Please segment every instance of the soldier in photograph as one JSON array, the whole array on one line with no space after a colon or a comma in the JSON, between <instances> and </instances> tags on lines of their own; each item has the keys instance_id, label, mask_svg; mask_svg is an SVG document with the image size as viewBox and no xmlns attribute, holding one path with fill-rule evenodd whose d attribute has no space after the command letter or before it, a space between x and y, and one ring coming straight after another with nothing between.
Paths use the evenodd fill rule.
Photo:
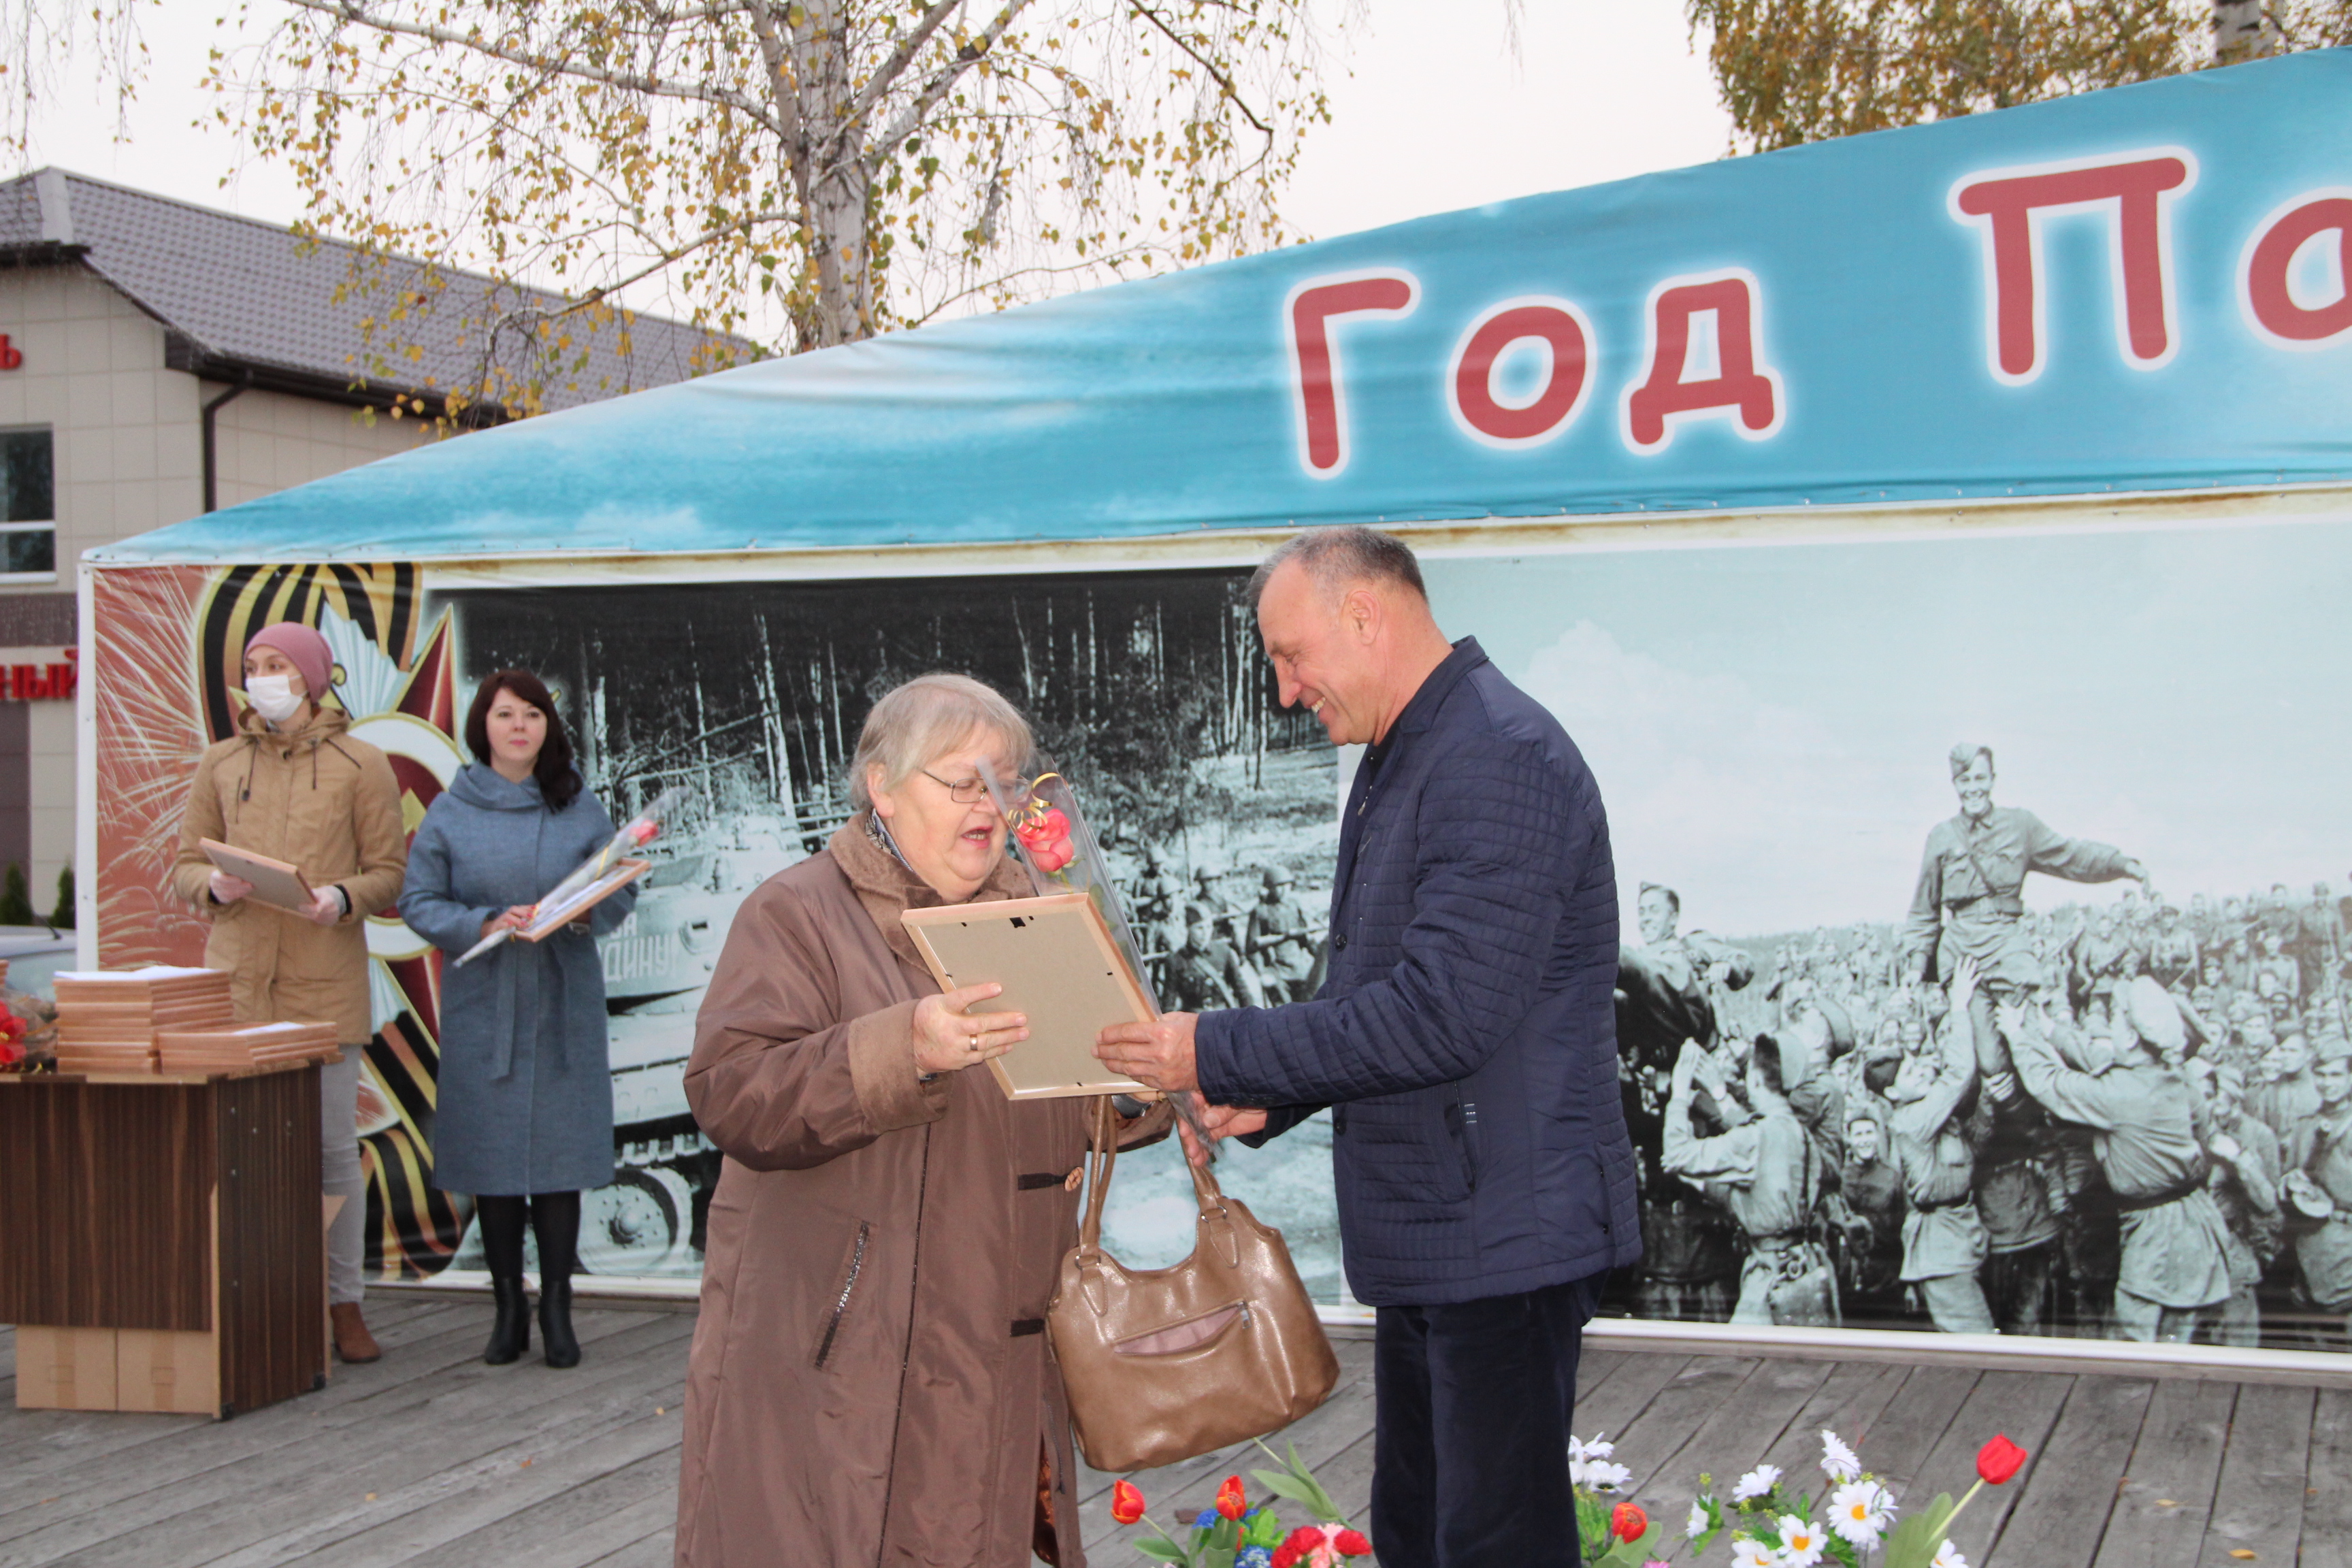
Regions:
<instances>
[{"instance_id":1,"label":"soldier in photograph","mask_svg":"<svg viewBox=\"0 0 2352 1568\"><path fill-rule=\"evenodd\" d=\"M1248 958L1255 966L1265 993L1274 1003L1307 1001L1310 996L1322 921L1309 915L1294 890L1297 877L1286 867L1271 866L1263 870L1261 894L1246 918L1244 943Z\"/></svg>"},{"instance_id":2,"label":"soldier in photograph","mask_svg":"<svg viewBox=\"0 0 2352 1568\"><path fill-rule=\"evenodd\" d=\"M2146 958L2147 971L2169 991L2185 994L2192 986L2200 968L2200 952L2195 933L2182 919L2180 910L2168 900L2159 908Z\"/></svg>"},{"instance_id":3,"label":"soldier in photograph","mask_svg":"<svg viewBox=\"0 0 2352 1568\"><path fill-rule=\"evenodd\" d=\"M1666 1172L1698 1186L1728 1212L1744 1235L1748 1251L1742 1270L1733 1323L1834 1326L1839 1319L1829 1256L1811 1233L1824 1174L1816 1144L1788 1102L1780 1047L1770 1035L1759 1035L1748 1047L1745 1070L1746 1114L1727 1131L1706 1138L1694 1132L1690 1120L1695 1088L1705 1087L1717 1105L1733 1103L1717 1058L1696 1042L1685 1042L1675 1064L1664 1121L1662 1163Z\"/></svg>"},{"instance_id":4,"label":"soldier in photograph","mask_svg":"<svg viewBox=\"0 0 2352 1568\"><path fill-rule=\"evenodd\" d=\"M2020 928L2024 879L2033 871L2080 883L2100 883L2127 878L2147 883L2147 870L2139 861L2107 845L2060 837L2027 810L1993 805L1994 761L1990 748L1966 742L1954 747L1948 760L1960 810L1929 832L1904 938L1906 971L1930 977L1949 977L1962 956L1974 960L1981 978L1971 1030L1986 1072L2005 1068L1992 1015L1996 1003L2013 1000L2040 977L2031 946Z\"/></svg>"},{"instance_id":5,"label":"soldier in photograph","mask_svg":"<svg viewBox=\"0 0 2352 1568\"><path fill-rule=\"evenodd\" d=\"M2206 1149L2212 1161L2211 1189L2229 1231L2228 1269L2232 1290L2213 1333L2218 1343L2246 1348L2260 1347L2261 1321L2257 1289L2279 1246L2281 1221L2279 1184L2284 1173L2276 1134L2245 1109L2245 1078L2239 1068L2224 1063L2195 1075L2206 1093L2210 1109ZM2202 1066L2204 1058L2194 1058L2192 1068Z\"/></svg>"},{"instance_id":6,"label":"soldier in photograph","mask_svg":"<svg viewBox=\"0 0 2352 1568\"><path fill-rule=\"evenodd\" d=\"M1974 959L1956 959L1949 1007L1939 1038L1921 1054L1870 1069L1865 1080L1895 1106L1887 1121L1886 1160L1901 1177L1907 1212L1903 1227L1902 1281L1915 1289L1936 1329L1948 1332L1993 1332L1997 1329L1979 1284L1979 1270L1989 1253L1988 1237L1973 1201L1973 1155L1958 1123L1979 1084L1979 1053L1971 1037L1971 1005L1978 980Z\"/></svg>"},{"instance_id":7,"label":"soldier in photograph","mask_svg":"<svg viewBox=\"0 0 2352 1568\"><path fill-rule=\"evenodd\" d=\"M2318 1064L2315 1079L2323 1102L2307 1160L2285 1183L2297 1231L2295 1249L2307 1299L2319 1310L2331 1313L2352 1313L2352 1046L2331 1041L2331 1053Z\"/></svg>"},{"instance_id":8,"label":"soldier in photograph","mask_svg":"<svg viewBox=\"0 0 2352 1568\"><path fill-rule=\"evenodd\" d=\"M2016 1072L2028 1092L2055 1116L2092 1129L2093 1149L2120 1212L2121 1255L2113 1310L2116 1337L2146 1342L2187 1342L2195 1336L2200 1314L2223 1306L2231 1297L2228 1229L2209 1186L2210 1169L2200 1138L2200 1105L2184 1076L2164 1058L2182 1047L2179 1016L2161 992L2144 982L2119 997L2104 1046L2094 1037L2083 1064L2070 1064L2052 1041L2039 1015L2017 1004L2005 1005L2000 1013Z\"/></svg>"},{"instance_id":9,"label":"soldier in photograph","mask_svg":"<svg viewBox=\"0 0 2352 1568\"><path fill-rule=\"evenodd\" d=\"M1243 962L1232 945L1214 933L1213 910L1195 902L1185 910L1185 934L1169 960L1169 989L1174 1010L1191 1011L1258 1005L1256 977Z\"/></svg>"},{"instance_id":10,"label":"soldier in photograph","mask_svg":"<svg viewBox=\"0 0 2352 1568\"><path fill-rule=\"evenodd\" d=\"M1895 1321L1904 1315L1902 1230L1906 1213L1902 1175L1885 1157L1887 1116L1891 1109L1873 1095L1866 1103L1857 1096L1848 1099L1842 1185L1846 1207L1867 1229L1850 1233L1845 1249L1842 1313L1866 1321Z\"/></svg>"}]
</instances>

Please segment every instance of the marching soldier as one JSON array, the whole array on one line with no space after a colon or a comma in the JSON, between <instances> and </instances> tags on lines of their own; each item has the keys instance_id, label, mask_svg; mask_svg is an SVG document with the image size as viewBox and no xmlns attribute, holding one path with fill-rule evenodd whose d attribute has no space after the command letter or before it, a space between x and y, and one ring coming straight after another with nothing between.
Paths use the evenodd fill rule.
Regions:
<instances>
[{"instance_id":1,"label":"marching soldier","mask_svg":"<svg viewBox=\"0 0 2352 1568\"><path fill-rule=\"evenodd\" d=\"M1265 992L1276 1003L1307 1001L1313 994L1307 986L1316 969L1317 921L1310 918L1293 891L1295 874L1284 867L1268 867L1263 871L1261 899L1251 908L1245 926L1244 943L1249 959L1256 965Z\"/></svg>"}]
</instances>

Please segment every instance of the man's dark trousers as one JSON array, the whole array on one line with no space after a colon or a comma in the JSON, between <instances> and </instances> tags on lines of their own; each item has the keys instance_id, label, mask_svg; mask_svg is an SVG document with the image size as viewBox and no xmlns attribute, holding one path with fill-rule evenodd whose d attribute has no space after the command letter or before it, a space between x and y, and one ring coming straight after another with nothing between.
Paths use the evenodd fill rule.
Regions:
<instances>
[{"instance_id":1,"label":"man's dark trousers","mask_svg":"<svg viewBox=\"0 0 2352 1568\"><path fill-rule=\"evenodd\" d=\"M1568 1451L1582 1328L1598 1304L1598 1277L1518 1293L1440 1306L1386 1306L1376 1309L1376 1422L1370 1535L1381 1568L1573 1568L1579 1560Z\"/></svg>"}]
</instances>

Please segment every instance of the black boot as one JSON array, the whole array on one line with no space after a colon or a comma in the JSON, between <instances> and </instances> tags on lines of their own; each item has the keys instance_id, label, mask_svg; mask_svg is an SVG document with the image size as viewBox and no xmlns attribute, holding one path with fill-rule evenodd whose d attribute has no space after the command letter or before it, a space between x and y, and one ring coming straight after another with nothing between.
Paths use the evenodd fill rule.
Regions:
<instances>
[{"instance_id":1,"label":"black boot","mask_svg":"<svg viewBox=\"0 0 2352 1568\"><path fill-rule=\"evenodd\" d=\"M492 1283L496 1310L495 1323L483 1359L488 1365L505 1365L515 1362L529 1349L530 1307L523 1279L522 1254L528 1201L520 1196L484 1196L477 1198L477 1220Z\"/></svg>"},{"instance_id":2,"label":"black boot","mask_svg":"<svg viewBox=\"0 0 2352 1568\"><path fill-rule=\"evenodd\" d=\"M493 1276L492 1284L496 1310L494 1325L483 1359L489 1365L512 1364L530 1348L530 1305L523 1279L519 1275L512 1277Z\"/></svg>"},{"instance_id":3,"label":"black boot","mask_svg":"<svg viewBox=\"0 0 2352 1568\"><path fill-rule=\"evenodd\" d=\"M541 1271L540 1319L546 1364L552 1369L577 1367L583 1355L571 1321L572 1276L574 1271L581 1199L577 1192L534 1194L530 1202L532 1226L538 1245Z\"/></svg>"}]
</instances>

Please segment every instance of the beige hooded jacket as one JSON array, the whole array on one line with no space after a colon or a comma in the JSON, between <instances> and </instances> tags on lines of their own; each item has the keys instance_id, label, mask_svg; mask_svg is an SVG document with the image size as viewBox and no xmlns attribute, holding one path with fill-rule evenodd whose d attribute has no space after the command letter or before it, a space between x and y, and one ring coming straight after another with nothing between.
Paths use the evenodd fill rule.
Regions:
<instances>
[{"instance_id":1,"label":"beige hooded jacket","mask_svg":"<svg viewBox=\"0 0 2352 1568\"><path fill-rule=\"evenodd\" d=\"M208 747L197 764L172 876L173 890L212 921L205 963L231 973L238 1021L331 1020L344 1046L363 1046L372 1036L364 919L394 905L402 888L407 852L399 787L384 752L348 735L349 718L338 709L321 708L275 731L248 708L239 715L240 735ZM339 886L349 896L350 913L328 927L249 900L219 906L208 895L211 865L199 842L207 837L299 866L312 887Z\"/></svg>"}]
</instances>

